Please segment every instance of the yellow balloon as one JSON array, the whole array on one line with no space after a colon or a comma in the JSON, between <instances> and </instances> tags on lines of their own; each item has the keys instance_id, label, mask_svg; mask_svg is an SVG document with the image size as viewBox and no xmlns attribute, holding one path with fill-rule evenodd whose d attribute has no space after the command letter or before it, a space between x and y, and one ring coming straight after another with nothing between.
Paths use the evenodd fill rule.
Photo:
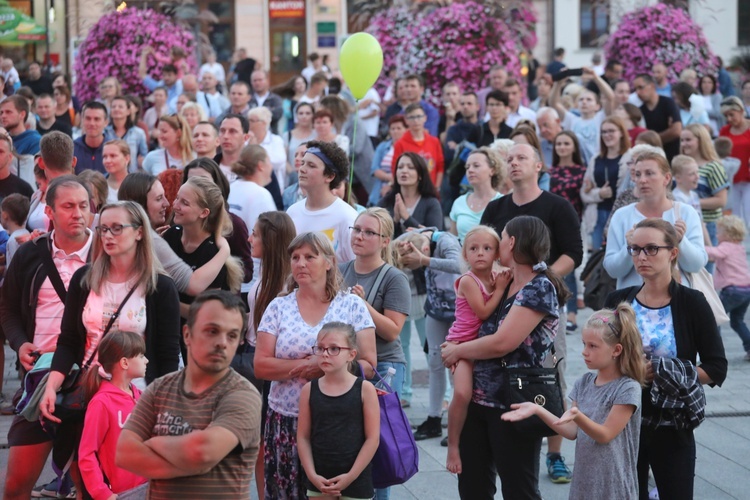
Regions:
<instances>
[{"instance_id":1,"label":"yellow balloon","mask_svg":"<svg viewBox=\"0 0 750 500\"><path fill-rule=\"evenodd\" d=\"M368 33L361 32L353 35L347 39L341 48L339 59L340 69L346 83L356 99L362 99L379 77L383 66L383 56L382 49L377 39Z\"/></svg>"}]
</instances>

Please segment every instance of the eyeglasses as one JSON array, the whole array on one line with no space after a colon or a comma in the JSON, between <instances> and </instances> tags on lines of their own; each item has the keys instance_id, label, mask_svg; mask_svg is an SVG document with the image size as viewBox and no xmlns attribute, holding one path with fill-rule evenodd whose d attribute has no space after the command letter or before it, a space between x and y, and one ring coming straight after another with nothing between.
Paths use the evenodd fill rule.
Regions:
<instances>
[{"instance_id":1,"label":"eyeglasses","mask_svg":"<svg viewBox=\"0 0 750 500\"><path fill-rule=\"evenodd\" d=\"M638 256L643 251L647 256L656 256L660 249L671 249L675 247L668 245L663 246L653 245L648 245L644 247L632 246L628 246L627 249L628 253L632 256Z\"/></svg>"},{"instance_id":2,"label":"eyeglasses","mask_svg":"<svg viewBox=\"0 0 750 500\"><path fill-rule=\"evenodd\" d=\"M364 230L358 227L351 227L350 225L349 229L353 232L353 234L357 236L362 235L366 238L372 238L376 236L379 236L384 237L384 235L368 230Z\"/></svg>"},{"instance_id":3,"label":"eyeglasses","mask_svg":"<svg viewBox=\"0 0 750 500\"><path fill-rule=\"evenodd\" d=\"M426 115L422 114L418 115L414 115L408 116L405 118L410 121L413 121L425 118Z\"/></svg>"},{"instance_id":4,"label":"eyeglasses","mask_svg":"<svg viewBox=\"0 0 750 500\"><path fill-rule=\"evenodd\" d=\"M342 350L350 350L352 349L347 347L329 346L331 347L312 346L312 351L314 355L322 355L323 353L327 353L331 356L338 356Z\"/></svg>"},{"instance_id":5,"label":"eyeglasses","mask_svg":"<svg viewBox=\"0 0 750 500\"><path fill-rule=\"evenodd\" d=\"M105 233L109 232L114 236L118 236L122 234L124 228L129 227L136 228L141 226L137 224L126 224L124 225L116 224L111 227L100 225L95 228L96 231L99 236L103 236Z\"/></svg>"}]
</instances>

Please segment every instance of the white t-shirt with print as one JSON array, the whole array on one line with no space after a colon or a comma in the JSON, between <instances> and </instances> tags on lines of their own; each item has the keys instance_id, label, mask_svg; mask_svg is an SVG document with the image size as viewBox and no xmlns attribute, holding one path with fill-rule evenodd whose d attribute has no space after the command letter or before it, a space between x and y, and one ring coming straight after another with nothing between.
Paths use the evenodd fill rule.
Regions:
<instances>
[{"instance_id":1,"label":"white t-shirt with print","mask_svg":"<svg viewBox=\"0 0 750 500\"><path fill-rule=\"evenodd\" d=\"M316 231L324 233L332 243L339 263L344 263L354 260L355 256L351 247L351 240L349 227L353 226L357 216L356 210L338 197L334 202L324 209L312 211L306 208L306 199L301 200L289 207L287 213L293 221L298 235L303 233Z\"/></svg>"},{"instance_id":2,"label":"white t-shirt with print","mask_svg":"<svg viewBox=\"0 0 750 500\"><path fill-rule=\"evenodd\" d=\"M317 325L310 325L304 321L299 310L295 291L286 296L275 298L269 305L260 321L258 331L268 333L276 337L275 357L281 359L302 359L312 354L312 348L315 344L319 331L326 322L338 321L352 325L356 333L368 328L374 328L374 323L364 301L354 294L339 293L329 305L325 315ZM303 378L295 378L287 380L272 382L269 397L269 405L271 409L286 416L297 417L299 410L299 399L301 391L307 380Z\"/></svg>"}]
</instances>

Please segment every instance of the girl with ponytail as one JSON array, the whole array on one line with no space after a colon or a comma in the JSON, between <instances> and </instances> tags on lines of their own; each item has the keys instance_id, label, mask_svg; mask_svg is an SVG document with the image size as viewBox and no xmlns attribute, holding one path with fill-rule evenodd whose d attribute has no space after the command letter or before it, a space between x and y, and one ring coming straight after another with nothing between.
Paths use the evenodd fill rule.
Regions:
<instances>
[{"instance_id":1,"label":"girl with ponytail","mask_svg":"<svg viewBox=\"0 0 750 500\"><path fill-rule=\"evenodd\" d=\"M85 392L88 403L79 450L78 463L81 475L87 491L94 500L105 500L134 488L146 488L148 480L115 466L115 451L121 429L142 394L132 381L145 376L148 360L145 356L146 347L142 337L134 332L112 331L104 337L98 347L98 361L87 372L85 382Z\"/></svg>"},{"instance_id":2,"label":"girl with ponytail","mask_svg":"<svg viewBox=\"0 0 750 500\"><path fill-rule=\"evenodd\" d=\"M604 309L593 313L582 330L583 356L588 368L596 371L587 373L576 382L570 395L572 402L571 408L559 418L537 404L532 403L512 404L512 411L503 414L502 419L513 422L537 415L551 428L566 438L576 441L576 472L571 483L570 498L638 498L637 464L641 414L641 388L645 383L642 342L633 308L624 301L613 310Z\"/></svg>"}]
</instances>

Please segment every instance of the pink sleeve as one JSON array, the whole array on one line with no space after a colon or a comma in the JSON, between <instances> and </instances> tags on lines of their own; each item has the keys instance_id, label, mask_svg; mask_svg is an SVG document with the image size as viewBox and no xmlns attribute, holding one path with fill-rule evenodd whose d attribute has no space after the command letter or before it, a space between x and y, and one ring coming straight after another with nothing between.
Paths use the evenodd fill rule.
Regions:
<instances>
[{"instance_id":1,"label":"pink sleeve","mask_svg":"<svg viewBox=\"0 0 750 500\"><path fill-rule=\"evenodd\" d=\"M717 246L706 246L705 249L710 260L714 261L726 259L731 253L731 248L724 241Z\"/></svg>"},{"instance_id":2,"label":"pink sleeve","mask_svg":"<svg viewBox=\"0 0 750 500\"><path fill-rule=\"evenodd\" d=\"M106 406L94 397L86 409L83 431L79 447L78 466L87 490L95 500L106 500L113 494L105 482L99 461L96 454L102 445L109 429L109 421Z\"/></svg>"}]
</instances>

